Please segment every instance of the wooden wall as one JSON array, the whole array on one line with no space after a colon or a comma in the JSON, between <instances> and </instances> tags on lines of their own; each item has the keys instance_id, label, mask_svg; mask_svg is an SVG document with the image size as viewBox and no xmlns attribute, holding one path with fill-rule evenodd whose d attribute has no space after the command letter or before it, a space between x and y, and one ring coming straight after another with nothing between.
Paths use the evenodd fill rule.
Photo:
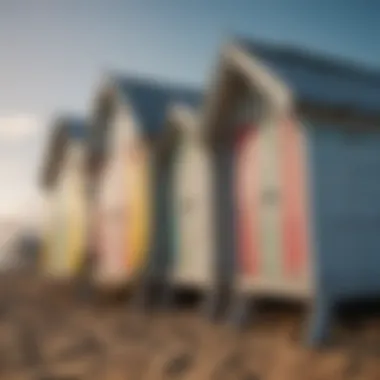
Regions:
<instances>
[{"instance_id":1,"label":"wooden wall","mask_svg":"<svg viewBox=\"0 0 380 380\"><path fill-rule=\"evenodd\" d=\"M144 264L148 252L150 241L150 163L150 153L146 142L140 132L137 122L134 118L132 112L124 107L119 107L111 122L109 130L111 136L108 140L110 144L109 154L103 171L98 193L98 232L99 239L97 247L98 254L97 269L97 279L103 281L116 281L117 283L126 281L139 272Z\"/></svg>"},{"instance_id":2,"label":"wooden wall","mask_svg":"<svg viewBox=\"0 0 380 380\"><path fill-rule=\"evenodd\" d=\"M86 243L86 229L85 202L86 198L84 186L85 186L85 177L83 161L83 147L78 144L72 143L69 147L59 174L56 186L49 192L48 212L46 234L46 248L42 264L44 273L54 277L69 277L75 274L79 270L81 265Z\"/></svg>"},{"instance_id":3,"label":"wooden wall","mask_svg":"<svg viewBox=\"0 0 380 380\"><path fill-rule=\"evenodd\" d=\"M236 155L236 203L238 219L238 254L243 284L254 292L280 292L303 295L309 293L310 278L308 269L309 255L308 227L310 222L307 213L308 202L307 198L307 160L305 152L306 146L302 130L295 120L284 120L277 123L259 126L250 126L237 146Z\"/></svg>"},{"instance_id":4,"label":"wooden wall","mask_svg":"<svg viewBox=\"0 0 380 380\"><path fill-rule=\"evenodd\" d=\"M195 285L210 284L213 274L212 261L215 254L213 208L213 179L210 152L198 133L195 129L184 131L181 141L176 149L173 177L174 195L173 201L174 227L172 232L174 244L174 276L175 280L188 285Z\"/></svg>"}]
</instances>

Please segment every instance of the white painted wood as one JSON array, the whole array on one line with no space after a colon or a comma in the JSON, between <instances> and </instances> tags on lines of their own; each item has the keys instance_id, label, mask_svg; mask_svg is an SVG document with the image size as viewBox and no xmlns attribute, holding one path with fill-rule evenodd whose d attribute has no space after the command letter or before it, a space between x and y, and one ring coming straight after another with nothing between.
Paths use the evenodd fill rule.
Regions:
<instances>
[{"instance_id":1,"label":"white painted wood","mask_svg":"<svg viewBox=\"0 0 380 380\"><path fill-rule=\"evenodd\" d=\"M273 124L268 124L260 129L259 138L259 164L261 191L259 202L259 213L261 220L261 229L260 250L264 256L264 271L267 276L274 278L281 276L282 268L282 260L281 223L279 206L280 198L280 163L278 139L279 137L277 125ZM271 201L266 197L270 194L274 194L278 198Z\"/></svg>"},{"instance_id":2,"label":"white painted wood","mask_svg":"<svg viewBox=\"0 0 380 380\"><path fill-rule=\"evenodd\" d=\"M211 163L208 151L198 135L194 125L193 129L183 128L183 138L177 152L173 178L174 182L174 216L178 230L173 232L176 243L174 278L177 283L193 286L208 286L212 280L212 262L214 254L214 239L212 213L212 180Z\"/></svg>"}]
</instances>

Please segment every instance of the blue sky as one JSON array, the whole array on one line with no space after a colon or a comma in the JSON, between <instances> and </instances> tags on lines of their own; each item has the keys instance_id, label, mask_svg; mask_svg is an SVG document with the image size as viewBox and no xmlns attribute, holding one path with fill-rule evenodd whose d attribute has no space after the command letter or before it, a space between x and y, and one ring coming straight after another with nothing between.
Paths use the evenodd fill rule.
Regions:
<instances>
[{"instance_id":1,"label":"blue sky","mask_svg":"<svg viewBox=\"0 0 380 380\"><path fill-rule=\"evenodd\" d=\"M235 33L273 40L290 42L349 58L375 66L380 62L380 46L376 38L380 35L380 1L340 0L239 0L103 0L0 0L0 213L15 210L33 194L33 180L50 118L60 112L89 112L92 95L103 73L109 69L147 74L169 80L202 85L212 68L218 48L224 39ZM17 132L10 135L9 131L14 128Z\"/></svg>"}]
</instances>

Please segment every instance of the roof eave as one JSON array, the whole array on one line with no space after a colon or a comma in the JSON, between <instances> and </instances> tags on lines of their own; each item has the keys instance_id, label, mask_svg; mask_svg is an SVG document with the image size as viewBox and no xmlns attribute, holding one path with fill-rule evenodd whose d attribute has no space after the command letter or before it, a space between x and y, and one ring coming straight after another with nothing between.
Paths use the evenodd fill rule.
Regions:
<instances>
[{"instance_id":1,"label":"roof eave","mask_svg":"<svg viewBox=\"0 0 380 380\"><path fill-rule=\"evenodd\" d=\"M362 112L348 107L342 107L333 106L329 104L312 102L305 99L301 99L296 103L297 111L302 117L319 122L350 127L359 127L362 129L375 127L373 128L380 129L380 113L374 113Z\"/></svg>"},{"instance_id":2,"label":"roof eave","mask_svg":"<svg viewBox=\"0 0 380 380\"><path fill-rule=\"evenodd\" d=\"M42 188L48 190L54 187L60 168L60 162L63 158L65 153L65 146L68 142L68 136L63 124L60 124L62 119L60 119L56 124L56 130L52 134L49 141L46 154L46 159L45 163L42 168L39 182Z\"/></svg>"},{"instance_id":3,"label":"roof eave","mask_svg":"<svg viewBox=\"0 0 380 380\"><path fill-rule=\"evenodd\" d=\"M182 103L178 103L173 105L169 107L166 118L164 124L164 132L157 141L156 148L159 157L161 157L165 160L169 157L173 151L176 144L182 133L196 123L196 118L194 113L190 107Z\"/></svg>"},{"instance_id":4,"label":"roof eave","mask_svg":"<svg viewBox=\"0 0 380 380\"><path fill-rule=\"evenodd\" d=\"M231 65L245 76L253 88L257 89L262 93L275 109L280 110L289 109L293 103L293 95L289 87L271 70L263 64L261 63L260 58L245 50L244 47L234 43L230 43L222 50L222 59L227 65Z\"/></svg>"},{"instance_id":5,"label":"roof eave","mask_svg":"<svg viewBox=\"0 0 380 380\"><path fill-rule=\"evenodd\" d=\"M292 93L283 81L263 64L261 63L259 58L257 58L247 51L241 46L235 42L229 42L222 47L214 74L210 85L208 94L205 95L205 100L202 123L206 134L208 134L208 138L215 133L213 123L215 116L219 111L218 107L219 95L225 85L224 81L226 81L228 70L232 68L233 72L240 72L254 90L259 92L268 103L272 111L280 114L292 110L294 101Z\"/></svg>"}]
</instances>

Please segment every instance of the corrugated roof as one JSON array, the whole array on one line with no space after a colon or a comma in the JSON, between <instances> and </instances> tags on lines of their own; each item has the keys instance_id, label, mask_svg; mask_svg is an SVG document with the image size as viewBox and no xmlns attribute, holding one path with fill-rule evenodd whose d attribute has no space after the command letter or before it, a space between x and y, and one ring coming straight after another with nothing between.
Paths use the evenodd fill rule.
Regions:
<instances>
[{"instance_id":1,"label":"corrugated roof","mask_svg":"<svg viewBox=\"0 0 380 380\"><path fill-rule=\"evenodd\" d=\"M332 106L353 108L365 112L380 112L380 71L372 70L354 63L320 54L305 49L284 45L259 42L244 38L236 38L238 44L265 64L284 80L294 92L296 97L320 104L327 104Z\"/></svg>"},{"instance_id":2,"label":"corrugated roof","mask_svg":"<svg viewBox=\"0 0 380 380\"><path fill-rule=\"evenodd\" d=\"M119 76L115 78L115 83L130 104L140 122L144 132L150 135L155 135L159 133L164 126L164 122L167 115L168 108L171 104L178 103L183 103L190 106L196 107L201 103L202 95L200 91L183 86L163 83L157 80L135 77L129 77Z\"/></svg>"}]
</instances>

